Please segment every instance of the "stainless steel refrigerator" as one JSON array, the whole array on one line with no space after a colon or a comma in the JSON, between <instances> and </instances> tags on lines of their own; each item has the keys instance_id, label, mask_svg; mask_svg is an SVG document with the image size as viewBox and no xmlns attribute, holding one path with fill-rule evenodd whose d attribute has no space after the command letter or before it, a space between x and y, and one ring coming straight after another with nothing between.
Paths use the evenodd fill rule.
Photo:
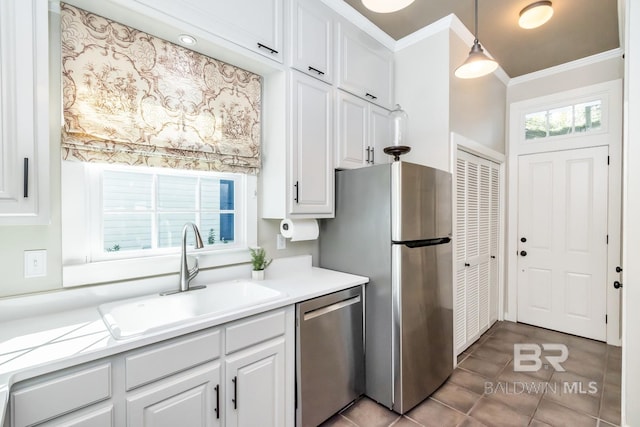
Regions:
<instances>
[{"instance_id":1,"label":"stainless steel refrigerator","mask_svg":"<svg viewBox=\"0 0 640 427\"><path fill-rule=\"evenodd\" d=\"M336 172L336 218L320 221L320 266L327 268L367 276L371 279L365 290L365 395L401 414L408 411L435 391L447 378L453 369L452 225L451 175L443 171L411 163L398 161L393 163Z\"/></svg>"}]
</instances>

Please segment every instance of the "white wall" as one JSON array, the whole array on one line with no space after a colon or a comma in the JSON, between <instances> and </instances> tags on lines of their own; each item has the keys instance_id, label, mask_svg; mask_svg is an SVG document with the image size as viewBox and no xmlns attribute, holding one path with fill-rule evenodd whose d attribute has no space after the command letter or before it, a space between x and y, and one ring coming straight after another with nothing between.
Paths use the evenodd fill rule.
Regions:
<instances>
[{"instance_id":1,"label":"white wall","mask_svg":"<svg viewBox=\"0 0 640 427\"><path fill-rule=\"evenodd\" d=\"M404 160L450 171L449 127L449 30L446 29L396 52L395 61L395 88L396 100L408 114L407 142L412 148L411 152L401 158Z\"/></svg>"},{"instance_id":2,"label":"white wall","mask_svg":"<svg viewBox=\"0 0 640 427\"><path fill-rule=\"evenodd\" d=\"M640 204L640 120L640 49L640 4L636 1L627 0L626 5L626 18L625 111L624 162L623 227L623 274L622 278L623 288L623 334L622 425L631 426L640 426L640 364L640 330L638 326L640 322L640 262Z\"/></svg>"},{"instance_id":3,"label":"white wall","mask_svg":"<svg viewBox=\"0 0 640 427\"><path fill-rule=\"evenodd\" d=\"M459 79L454 76L455 69L466 60L470 47L456 32L450 31L450 114L450 130L469 139L500 153L505 154L505 127L506 85L493 73L477 79Z\"/></svg>"}]
</instances>

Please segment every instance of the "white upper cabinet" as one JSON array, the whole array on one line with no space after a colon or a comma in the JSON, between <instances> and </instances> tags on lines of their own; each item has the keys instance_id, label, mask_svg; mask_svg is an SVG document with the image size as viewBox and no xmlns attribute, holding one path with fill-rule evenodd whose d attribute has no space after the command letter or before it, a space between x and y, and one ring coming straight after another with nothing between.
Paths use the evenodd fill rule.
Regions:
<instances>
[{"instance_id":1,"label":"white upper cabinet","mask_svg":"<svg viewBox=\"0 0 640 427\"><path fill-rule=\"evenodd\" d=\"M391 107L393 99L393 53L388 49L368 35L350 24L343 21L338 23L339 55L339 61L338 86L342 89L352 93L357 96L387 108Z\"/></svg>"},{"instance_id":2,"label":"white upper cabinet","mask_svg":"<svg viewBox=\"0 0 640 427\"><path fill-rule=\"evenodd\" d=\"M0 78L0 224L45 224L49 222L49 127L48 6L48 0L1 0L0 5Z\"/></svg>"},{"instance_id":3,"label":"white upper cabinet","mask_svg":"<svg viewBox=\"0 0 640 427\"><path fill-rule=\"evenodd\" d=\"M176 18L186 23L200 28L208 32L280 62L283 62L283 0L132 0L139 3Z\"/></svg>"},{"instance_id":4,"label":"white upper cabinet","mask_svg":"<svg viewBox=\"0 0 640 427\"><path fill-rule=\"evenodd\" d=\"M391 144L390 137L390 121L387 110L344 92L338 90L337 99L337 117L336 168L349 169L389 162L389 156L383 153L383 148Z\"/></svg>"},{"instance_id":5,"label":"white upper cabinet","mask_svg":"<svg viewBox=\"0 0 640 427\"><path fill-rule=\"evenodd\" d=\"M290 37L291 45L291 67L332 84L334 78L333 65L334 50L333 45L333 11L317 0L293 0L291 7L291 33Z\"/></svg>"},{"instance_id":6,"label":"white upper cabinet","mask_svg":"<svg viewBox=\"0 0 640 427\"><path fill-rule=\"evenodd\" d=\"M292 90L291 99L291 125L292 129L291 138L291 177L289 203L289 214L310 214L319 217L332 217L334 212L333 193L333 171L332 167L333 127L332 115L333 109L333 88L317 80L293 71L291 79Z\"/></svg>"}]
</instances>

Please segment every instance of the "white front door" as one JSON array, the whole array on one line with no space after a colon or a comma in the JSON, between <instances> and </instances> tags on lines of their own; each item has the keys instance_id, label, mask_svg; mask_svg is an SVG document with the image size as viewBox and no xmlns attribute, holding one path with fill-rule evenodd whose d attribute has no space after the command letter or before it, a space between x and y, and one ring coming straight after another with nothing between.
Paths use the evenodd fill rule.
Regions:
<instances>
[{"instance_id":1,"label":"white front door","mask_svg":"<svg viewBox=\"0 0 640 427\"><path fill-rule=\"evenodd\" d=\"M606 297L608 169L608 147L597 147L519 156L518 267L518 321L598 340L606 340Z\"/></svg>"}]
</instances>

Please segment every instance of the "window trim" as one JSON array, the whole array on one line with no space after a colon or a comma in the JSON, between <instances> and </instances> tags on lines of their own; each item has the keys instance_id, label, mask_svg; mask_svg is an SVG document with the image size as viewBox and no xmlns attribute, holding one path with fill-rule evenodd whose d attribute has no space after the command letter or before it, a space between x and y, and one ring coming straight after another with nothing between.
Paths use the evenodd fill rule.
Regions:
<instances>
[{"instance_id":1,"label":"window trim","mask_svg":"<svg viewBox=\"0 0 640 427\"><path fill-rule=\"evenodd\" d=\"M96 229L90 214L94 197L89 197L90 189L96 185L95 177L91 177L91 168L86 168L85 163L62 161L62 241L63 287L71 287L127 280L179 273L179 251L170 253L137 257L93 261L89 258L91 253L91 242L90 233ZM257 177L253 175L245 175L243 179L237 180L236 213L239 213L237 224L237 231L245 237L244 243L235 244L228 249L210 248L199 250L189 249L189 254L197 254L200 268L203 269L250 262L249 247L257 246ZM161 171L171 173L169 169Z\"/></svg>"}]
</instances>

